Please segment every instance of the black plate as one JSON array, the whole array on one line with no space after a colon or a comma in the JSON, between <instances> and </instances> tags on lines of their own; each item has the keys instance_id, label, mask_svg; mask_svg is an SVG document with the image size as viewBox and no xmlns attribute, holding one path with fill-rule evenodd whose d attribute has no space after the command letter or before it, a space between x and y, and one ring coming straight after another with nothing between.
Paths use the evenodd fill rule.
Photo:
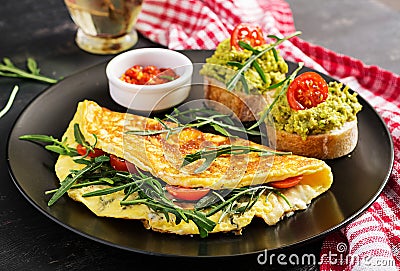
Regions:
<instances>
[{"instance_id":1,"label":"black plate","mask_svg":"<svg viewBox=\"0 0 400 271\"><path fill-rule=\"evenodd\" d=\"M390 135L386 126L374 109L363 98L358 98L364 109L359 113L359 140L356 149L348 156L326 162L333 168L334 182L330 190L312 202L308 209L280 222L275 226L270 227L255 219L243 232L241 236L230 234L213 234L207 238L163 234L145 230L140 222L97 217L82 205L65 196L50 208L46 206L49 198L43 192L54 188L58 182L53 170L56 157L37 144L18 140L19 135L30 134L48 134L59 138L64 132L76 109L77 103L84 99L91 99L108 108L121 111L126 111L113 102L108 93L108 86L105 74L105 62L87 70L66 78L37 97L24 111L16 122L10 135L8 145L8 157L10 172L16 185L23 195L39 210L53 220L71 230L84 236L103 243L128 250L151 254L183 256L200 256L217 257L248 254L287 248L313 240L341 227L361 214L379 195L388 179L393 163L393 147ZM210 55L212 51L185 51L194 63L203 63L205 58ZM189 99L203 92L195 86ZM289 63L291 70L295 67L294 63Z\"/></svg>"}]
</instances>

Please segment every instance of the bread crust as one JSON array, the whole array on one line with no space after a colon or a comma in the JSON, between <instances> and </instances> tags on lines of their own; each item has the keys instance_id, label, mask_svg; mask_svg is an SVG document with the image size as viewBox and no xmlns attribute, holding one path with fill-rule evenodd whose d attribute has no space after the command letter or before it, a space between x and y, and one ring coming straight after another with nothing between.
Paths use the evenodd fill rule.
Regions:
<instances>
[{"instance_id":1,"label":"bread crust","mask_svg":"<svg viewBox=\"0 0 400 271\"><path fill-rule=\"evenodd\" d=\"M354 150L358 141L358 131L357 120L345 123L340 129L333 130L322 134L314 135L310 135L304 140L299 135L276 129L271 126L268 127L269 143L271 146L279 150L286 151L290 151L294 154L310 157L321 159L334 159L348 154Z\"/></svg>"},{"instance_id":2,"label":"bread crust","mask_svg":"<svg viewBox=\"0 0 400 271\"><path fill-rule=\"evenodd\" d=\"M222 104L228 107L221 113L229 114L233 112L242 122L255 121L259 115L260 112L265 108L268 103L269 98L267 95L257 94L247 94L240 92L234 92L228 91L223 83L213 78L205 76L204 79L204 86L205 98ZM221 111L220 106L217 111Z\"/></svg>"}]
</instances>

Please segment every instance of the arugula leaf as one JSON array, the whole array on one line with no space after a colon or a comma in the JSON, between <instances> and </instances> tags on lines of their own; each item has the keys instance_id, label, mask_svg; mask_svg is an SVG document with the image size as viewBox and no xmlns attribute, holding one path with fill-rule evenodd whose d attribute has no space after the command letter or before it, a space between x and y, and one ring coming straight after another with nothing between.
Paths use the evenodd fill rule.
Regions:
<instances>
[{"instance_id":1,"label":"arugula leaf","mask_svg":"<svg viewBox=\"0 0 400 271\"><path fill-rule=\"evenodd\" d=\"M24 140L38 141L48 143L60 142L59 141L55 139L55 138L51 136L45 135L31 134L33 135L24 135L19 137L19 139Z\"/></svg>"},{"instance_id":2,"label":"arugula leaf","mask_svg":"<svg viewBox=\"0 0 400 271\"><path fill-rule=\"evenodd\" d=\"M11 60L8 58L3 58L3 61L6 66L11 68L15 67Z\"/></svg>"},{"instance_id":3,"label":"arugula leaf","mask_svg":"<svg viewBox=\"0 0 400 271\"><path fill-rule=\"evenodd\" d=\"M73 156L78 155L76 151L75 153L75 150L65 150L67 149L61 146L55 145L48 145L44 147L46 149L53 152L58 154L60 155L64 155Z\"/></svg>"},{"instance_id":4,"label":"arugula leaf","mask_svg":"<svg viewBox=\"0 0 400 271\"><path fill-rule=\"evenodd\" d=\"M53 84L58 82L58 80L44 76L40 74L40 70L36 62L33 58L29 58L27 59L27 63L28 71L25 71L15 66L9 58L3 58L3 60L2 65L0 62L0 76L9 77L13 77L36 80L39 81L47 83Z\"/></svg>"},{"instance_id":5,"label":"arugula leaf","mask_svg":"<svg viewBox=\"0 0 400 271\"><path fill-rule=\"evenodd\" d=\"M86 141L79 127L79 124L75 123L74 126L74 134L75 140L77 143L82 145L83 146L87 147L89 145L86 142Z\"/></svg>"},{"instance_id":6,"label":"arugula leaf","mask_svg":"<svg viewBox=\"0 0 400 271\"><path fill-rule=\"evenodd\" d=\"M187 212L187 210L185 213L190 216L193 222L195 223L199 230L200 237L203 238L207 237L208 236L208 232L211 232L214 228L216 225L217 224L213 221L209 219L202 213L198 211Z\"/></svg>"},{"instance_id":7,"label":"arugula leaf","mask_svg":"<svg viewBox=\"0 0 400 271\"><path fill-rule=\"evenodd\" d=\"M24 135L19 137L19 139L24 140L41 142L46 143L53 143L53 145L46 145L45 148L50 151L54 152L61 155L75 156L79 155L76 150L77 149L68 146L65 142L61 142L53 137L52 136L33 134L29 135Z\"/></svg>"},{"instance_id":8,"label":"arugula leaf","mask_svg":"<svg viewBox=\"0 0 400 271\"><path fill-rule=\"evenodd\" d=\"M40 71L40 70L37 65L37 62L32 58L28 58L27 61L27 66L30 72L34 75L39 75Z\"/></svg>"}]
</instances>

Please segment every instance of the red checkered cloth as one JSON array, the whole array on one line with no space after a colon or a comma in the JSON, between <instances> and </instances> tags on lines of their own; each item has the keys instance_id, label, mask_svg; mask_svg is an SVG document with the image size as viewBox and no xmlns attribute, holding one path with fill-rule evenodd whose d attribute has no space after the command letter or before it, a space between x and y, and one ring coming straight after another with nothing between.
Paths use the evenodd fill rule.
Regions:
<instances>
[{"instance_id":1,"label":"red checkered cloth","mask_svg":"<svg viewBox=\"0 0 400 271\"><path fill-rule=\"evenodd\" d=\"M339 231L329 235L322 244L320 270L397 270L400 266L400 224L399 220L400 200L400 100L400 77L376 66L368 66L356 59L336 53L319 46L311 44L295 36L279 46L281 55L288 60L298 62L304 62L306 66L330 75L347 84L375 107L387 124L393 139L395 150L395 158L394 167L387 185L381 195L363 215ZM283 0L145 0L142 11L137 24L137 29L145 36L154 41L173 49L179 50L186 49L215 49L217 44L228 37L234 26L241 22L245 22L257 24L268 34L283 36L293 33L295 29L291 10L288 4Z\"/></svg>"}]
</instances>

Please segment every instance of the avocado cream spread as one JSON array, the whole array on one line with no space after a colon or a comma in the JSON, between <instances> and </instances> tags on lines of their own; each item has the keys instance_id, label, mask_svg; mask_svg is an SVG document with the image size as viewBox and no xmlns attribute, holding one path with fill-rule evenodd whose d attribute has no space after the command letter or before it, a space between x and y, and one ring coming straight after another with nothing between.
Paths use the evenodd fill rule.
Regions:
<instances>
[{"instance_id":1,"label":"avocado cream spread","mask_svg":"<svg viewBox=\"0 0 400 271\"><path fill-rule=\"evenodd\" d=\"M287 100L286 95L280 96L270 112L270 118L274 121L276 129L283 130L290 133L295 133L299 135L304 139L309 135L313 135L320 134L340 128L346 123L356 119L356 114L360 111L362 107L358 102L356 93L351 94L347 86L342 89L343 85L342 83L334 82L329 82L329 93L327 99L323 102L312 108L304 110L295 110L290 107Z\"/></svg>"},{"instance_id":2,"label":"avocado cream spread","mask_svg":"<svg viewBox=\"0 0 400 271\"><path fill-rule=\"evenodd\" d=\"M240 51L233 48L231 50L230 39L226 39L218 45L214 54L210 58L206 59L206 63L201 70L200 74L208 76L226 84L232 76L236 73L239 68L228 64L228 61L234 61L243 64L247 61L252 54L252 52L244 49ZM254 67L251 67L244 73L247 83L251 89L255 89L260 93L267 91L269 86L280 82L285 79L285 75L288 71L288 66L282 57L278 55L278 61L276 61L272 50L268 51L256 60L265 74L266 80L265 84L259 74ZM269 46L269 44L264 44L253 48L261 51ZM240 84L238 84L236 90L240 90Z\"/></svg>"}]
</instances>

